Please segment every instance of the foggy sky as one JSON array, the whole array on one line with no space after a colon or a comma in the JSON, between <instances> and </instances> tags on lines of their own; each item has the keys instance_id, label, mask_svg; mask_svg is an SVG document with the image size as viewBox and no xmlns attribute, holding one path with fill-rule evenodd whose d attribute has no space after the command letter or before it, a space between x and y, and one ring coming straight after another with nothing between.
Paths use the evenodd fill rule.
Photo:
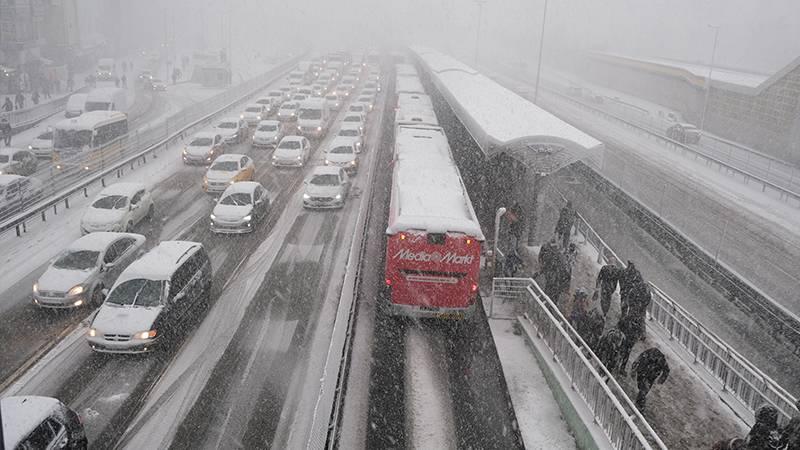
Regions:
<instances>
[{"instance_id":1,"label":"foggy sky","mask_svg":"<svg viewBox=\"0 0 800 450\"><path fill-rule=\"evenodd\" d=\"M393 41L431 45L456 54L466 59L474 57L479 5L473 0L353 0L343 1L321 0L171 0L167 2L155 0L121 1L125 23L120 25L122 46L157 46L165 35L184 48L218 48L227 46L230 37L234 53L268 52L279 46L311 46L324 50L337 47L367 47ZM697 62L709 62L714 34L707 24L720 26L717 65L772 74L800 55L800 1L789 0L549 0L545 45L545 59L566 52L601 50L640 56L661 57ZM544 0L485 0L482 14L480 54L511 59L536 59Z\"/></svg>"}]
</instances>

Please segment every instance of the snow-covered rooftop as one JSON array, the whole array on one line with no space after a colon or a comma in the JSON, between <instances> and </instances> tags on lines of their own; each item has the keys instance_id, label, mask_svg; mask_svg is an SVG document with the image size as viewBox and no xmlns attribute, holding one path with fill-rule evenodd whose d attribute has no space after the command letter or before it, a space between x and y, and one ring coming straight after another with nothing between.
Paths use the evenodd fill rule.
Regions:
<instances>
[{"instance_id":1,"label":"snow-covered rooftop","mask_svg":"<svg viewBox=\"0 0 800 450\"><path fill-rule=\"evenodd\" d=\"M107 232L95 232L86 235L78 239L68 246L68 250L75 251L81 250L98 251L103 251L112 242L118 239L122 236L128 236L138 240L145 240L144 236L139 234L129 233Z\"/></svg>"},{"instance_id":2,"label":"snow-covered rooftop","mask_svg":"<svg viewBox=\"0 0 800 450\"><path fill-rule=\"evenodd\" d=\"M192 249L196 247L200 248L203 244L187 241L163 241L129 266L124 271L116 281L114 285L118 285L125 281L142 278L154 280L169 280L176 267L190 254Z\"/></svg>"},{"instance_id":3,"label":"snow-covered rooftop","mask_svg":"<svg viewBox=\"0 0 800 450\"><path fill-rule=\"evenodd\" d=\"M694 76L704 80L709 76L709 66L704 64L691 63L672 60L664 58L648 57L635 57L607 52L597 53L603 56L607 56L620 59L651 64L683 70ZM711 73L711 79L715 81L748 88L757 88L771 77L768 75L724 68L714 67Z\"/></svg>"},{"instance_id":4,"label":"snow-covered rooftop","mask_svg":"<svg viewBox=\"0 0 800 450\"><path fill-rule=\"evenodd\" d=\"M396 130L395 141L393 183L388 234L411 230L421 230L434 233L455 232L467 234L482 240L484 239L470 200L452 156L444 131L440 127L422 126L401 126Z\"/></svg>"},{"instance_id":5,"label":"snow-covered rooftop","mask_svg":"<svg viewBox=\"0 0 800 450\"><path fill-rule=\"evenodd\" d=\"M425 68L431 72L432 79L455 113L485 153L491 155L502 151L511 153L523 161L536 163L536 170L548 172L587 156L589 151L598 151L602 143L471 68L449 56L428 48L414 47L414 51Z\"/></svg>"},{"instance_id":6,"label":"snow-covered rooftop","mask_svg":"<svg viewBox=\"0 0 800 450\"><path fill-rule=\"evenodd\" d=\"M412 105L416 105L423 106L427 108L432 109L432 101L428 95L413 93L400 93L396 95L398 96L397 103L398 108L402 108L406 106Z\"/></svg>"},{"instance_id":7,"label":"snow-covered rooftop","mask_svg":"<svg viewBox=\"0 0 800 450\"><path fill-rule=\"evenodd\" d=\"M398 77L397 80L395 89L397 93L424 93L425 91L423 86L419 78L414 76L406 76L402 77Z\"/></svg>"},{"instance_id":8,"label":"snow-covered rooftop","mask_svg":"<svg viewBox=\"0 0 800 450\"><path fill-rule=\"evenodd\" d=\"M144 184L140 183L130 182L119 182L111 185L102 190L98 196L121 195L131 197L138 191L147 188Z\"/></svg>"},{"instance_id":9,"label":"snow-covered rooftop","mask_svg":"<svg viewBox=\"0 0 800 450\"><path fill-rule=\"evenodd\" d=\"M53 412L60 408L59 401L53 398L37 396L14 396L3 398L0 402L0 409L3 413L2 418L3 444L7 445L11 448L15 448L32 430L40 424Z\"/></svg>"}]
</instances>

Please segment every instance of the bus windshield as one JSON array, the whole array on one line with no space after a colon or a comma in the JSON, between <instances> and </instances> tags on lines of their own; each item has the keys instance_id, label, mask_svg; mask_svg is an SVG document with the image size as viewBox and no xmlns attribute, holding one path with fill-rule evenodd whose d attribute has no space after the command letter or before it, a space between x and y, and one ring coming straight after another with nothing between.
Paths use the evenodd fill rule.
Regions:
<instances>
[{"instance_id":1,"label":"bus windshield","mask_svg":"<svg viewBox=\"0 0 800 450\"><path fill-rule=\"evenodd\" d=\"M54 149L58 150L61 149L70 149L81 148L85 146L91 146L92 140L92 130L62 130L56 129L54 139Z\"/></svg>"}]
</instances>

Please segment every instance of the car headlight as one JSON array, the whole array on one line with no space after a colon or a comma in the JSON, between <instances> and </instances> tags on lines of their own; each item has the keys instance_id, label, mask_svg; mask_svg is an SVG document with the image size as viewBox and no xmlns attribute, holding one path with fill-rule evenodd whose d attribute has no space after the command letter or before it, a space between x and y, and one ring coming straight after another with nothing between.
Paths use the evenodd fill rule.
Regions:
<instances>
[{"instance_id":1,"label":"car headlight","mask_svg":"<svg viewBox=\"0 0 800 450\"><path fill-rule=\"evenodd\" d=\"M352 160L350 164L353 166L357 165L357 161L356 160Z\"/></svg>"},{"instance_id":2,"label":"car headlight","mask_svg":"<svg viewBox=\"0 0 800 450\"><path fill-rule=\"evenodd\" d=\"M322 127L320 126L321 127L317 127L317 131L320 132L318 131L322 131Z\"/></svg>"},{"instance_id":3,"label":"car headlight","mask_svg":"<svg viewBox=\"0 0 800 450\"><path fill-rule=\"evenodd\" d=\"M204 176L203 181L203 185L206 186L208 185L208 181L207 177Z\"/></svg>"},{"instance_id":4,"label":"car headlight","mask_svg":"<svg viewBox=\"0 0 800 450\"><path fill-rule=\"evenodd\" d=\"M79 295L83 293L85 289L83 285L77 285L70 289L67 294L69 296L74 296Z\"/></svg>"},{"instance_id":5,"label":"car headlight","mask_svg":"<svg viewBox=\"0 0 800 450\"><path fill-rule=\"evenodd\" d=\"M305 200L309 200L311 198L309 194L305 193L303 195L303 199Z\"/></svg>"},{"instance_id":6,"label":"car headlight","mask_svg":"<svg viewBox=\"0 0 800 450\"><path fill-rule=\"evenodd\" d=\"M340 200L342 199L342 195L340 194L336 194L335 198L336 200Z\"/></svg>"},{"instance_id":7,"label":"car headlight","mask_svg":"<svg viewBox=\"0 0 800 450\"><path fill-rule=\"evenodd\" d=\"M135 339L143 340L155 338L157 334L157 330L146 330L148 331L143 331L135 333L134 338L135 336Z\"/></svg>"},{"instance_id":8,"label":"car headlight","mask_svg":"<svg viewBox=\"0 0 800 450\"><path fill-rule=\"evenodd\" d=\"M297 159L299 161L303 160L302 159L302 156L297 156L296 160Z\"/></svg>"},{"instance_id":9,"label":"car headlight","mask_svg":"<svg viewBox=\"0 0 800 450\"><path fill-rule=\"evenodd\" d=\"M38 283L34 283L33 287L33 291L34 293L38 293L39 291L38 287Z\"/></svg>"},{"instance_id":10,"label":"car headlight","mask_svg":"<svg viewBox=\"0 0 800 450\"><path fill-rule=\"evenodd\" d=\"M325 159L324 163L325 165L329 165L330 163L330 161L326 159Z\"/></svg>"},{"instance_id":11,"label":"car headlight","mask_svg":"<svg viewBox=\"0 0 800 450\"><path fill-rule=\"evenodd\" d=\"M259 114L257 117L257 121L258 119L259 121L263 119L262 118Z\"/></svg>"},{"instance_id":12,"label":"car headlight","mask_svg":"<svg viewBox=\"0 0 800 450\"><path fill-rule=\"evenodd\" d=\"M210 218L211 220L215 220L216 218L215 214L211 213L213 214L210 214Z\"/></svg>"},{"instance_id":13,"label":"car headlight","mask_svg":"<svg viewBox=\"0 0 800 450\"><path fill-rule=\"evenodd\" d=\"M97 333L97 330L94 328L90 328L88 334L91 337L96 337Z\"/></svg>"},{"instance_id":14,"label":"car headlight","mask_svg":"<svg viewBox=\"0 0 800 450\"><path fill-rule=\"evenodd\" d=\"M240 118L243 119L244 119L244 114L240 114Z\"/></svg>"},{"instance_id":15,"label":"car headlight","mask_svg":"<svg viewBox=\"0 0 800 450\"><path fill-rule=\"evenodd\" d=\"M187 156L188 154L188 152L186 148L184 148L182 152L183 156Z\"/></svg>"},{"instance_id":16,"label":"car headlight","mask_svg":"<svg viewBox=\"0 0 800 450\"><path fill-rule=\"evenodd\" d=\"M31 145L29 145L28 148L29 150L33 150L33 146Z\"/></svg>"},{"instance_id":17,"label":"car headlight","mask_svg":"<svg viewBox=\"0 0 800 450\"><path fill-rule=\"evenodd\" d=\"M273 160L277 160L278 159L277 155L274 155L273 153L272 158Z\"/></svg>"},{"instance_id":18,"label":"car headlight","mask_svg":"<svg viewBox=\"0 0 800 450\"><path fill-rule=\"evenodd\" d=\"M252 220L252 216L253 215L249 214L245 216L241 219L245 222L250 222L248 221Z\"/></svg>"}]
</instances>

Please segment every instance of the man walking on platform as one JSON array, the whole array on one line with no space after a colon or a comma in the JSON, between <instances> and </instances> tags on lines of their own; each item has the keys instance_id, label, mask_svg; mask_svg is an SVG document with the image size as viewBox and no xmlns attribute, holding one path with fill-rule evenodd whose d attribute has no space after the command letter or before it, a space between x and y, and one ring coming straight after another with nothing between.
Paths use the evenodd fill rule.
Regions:
<instances>
[{"instance_id":1,"label":"man walking on platform","mask_svg":"<svg viewBox=\"0 0 800 450\"><path fill-rule=\"evenodd\" d=\"M646 397L656 380L659 384L663 384L669 376L670 368L663 353L658 349L654 347L646 350L639 355L632 365L631 370L631 376L637 379L638 391L635 403L639 410L643 412L645 405Z\"/></svg>"}]
</instances>

